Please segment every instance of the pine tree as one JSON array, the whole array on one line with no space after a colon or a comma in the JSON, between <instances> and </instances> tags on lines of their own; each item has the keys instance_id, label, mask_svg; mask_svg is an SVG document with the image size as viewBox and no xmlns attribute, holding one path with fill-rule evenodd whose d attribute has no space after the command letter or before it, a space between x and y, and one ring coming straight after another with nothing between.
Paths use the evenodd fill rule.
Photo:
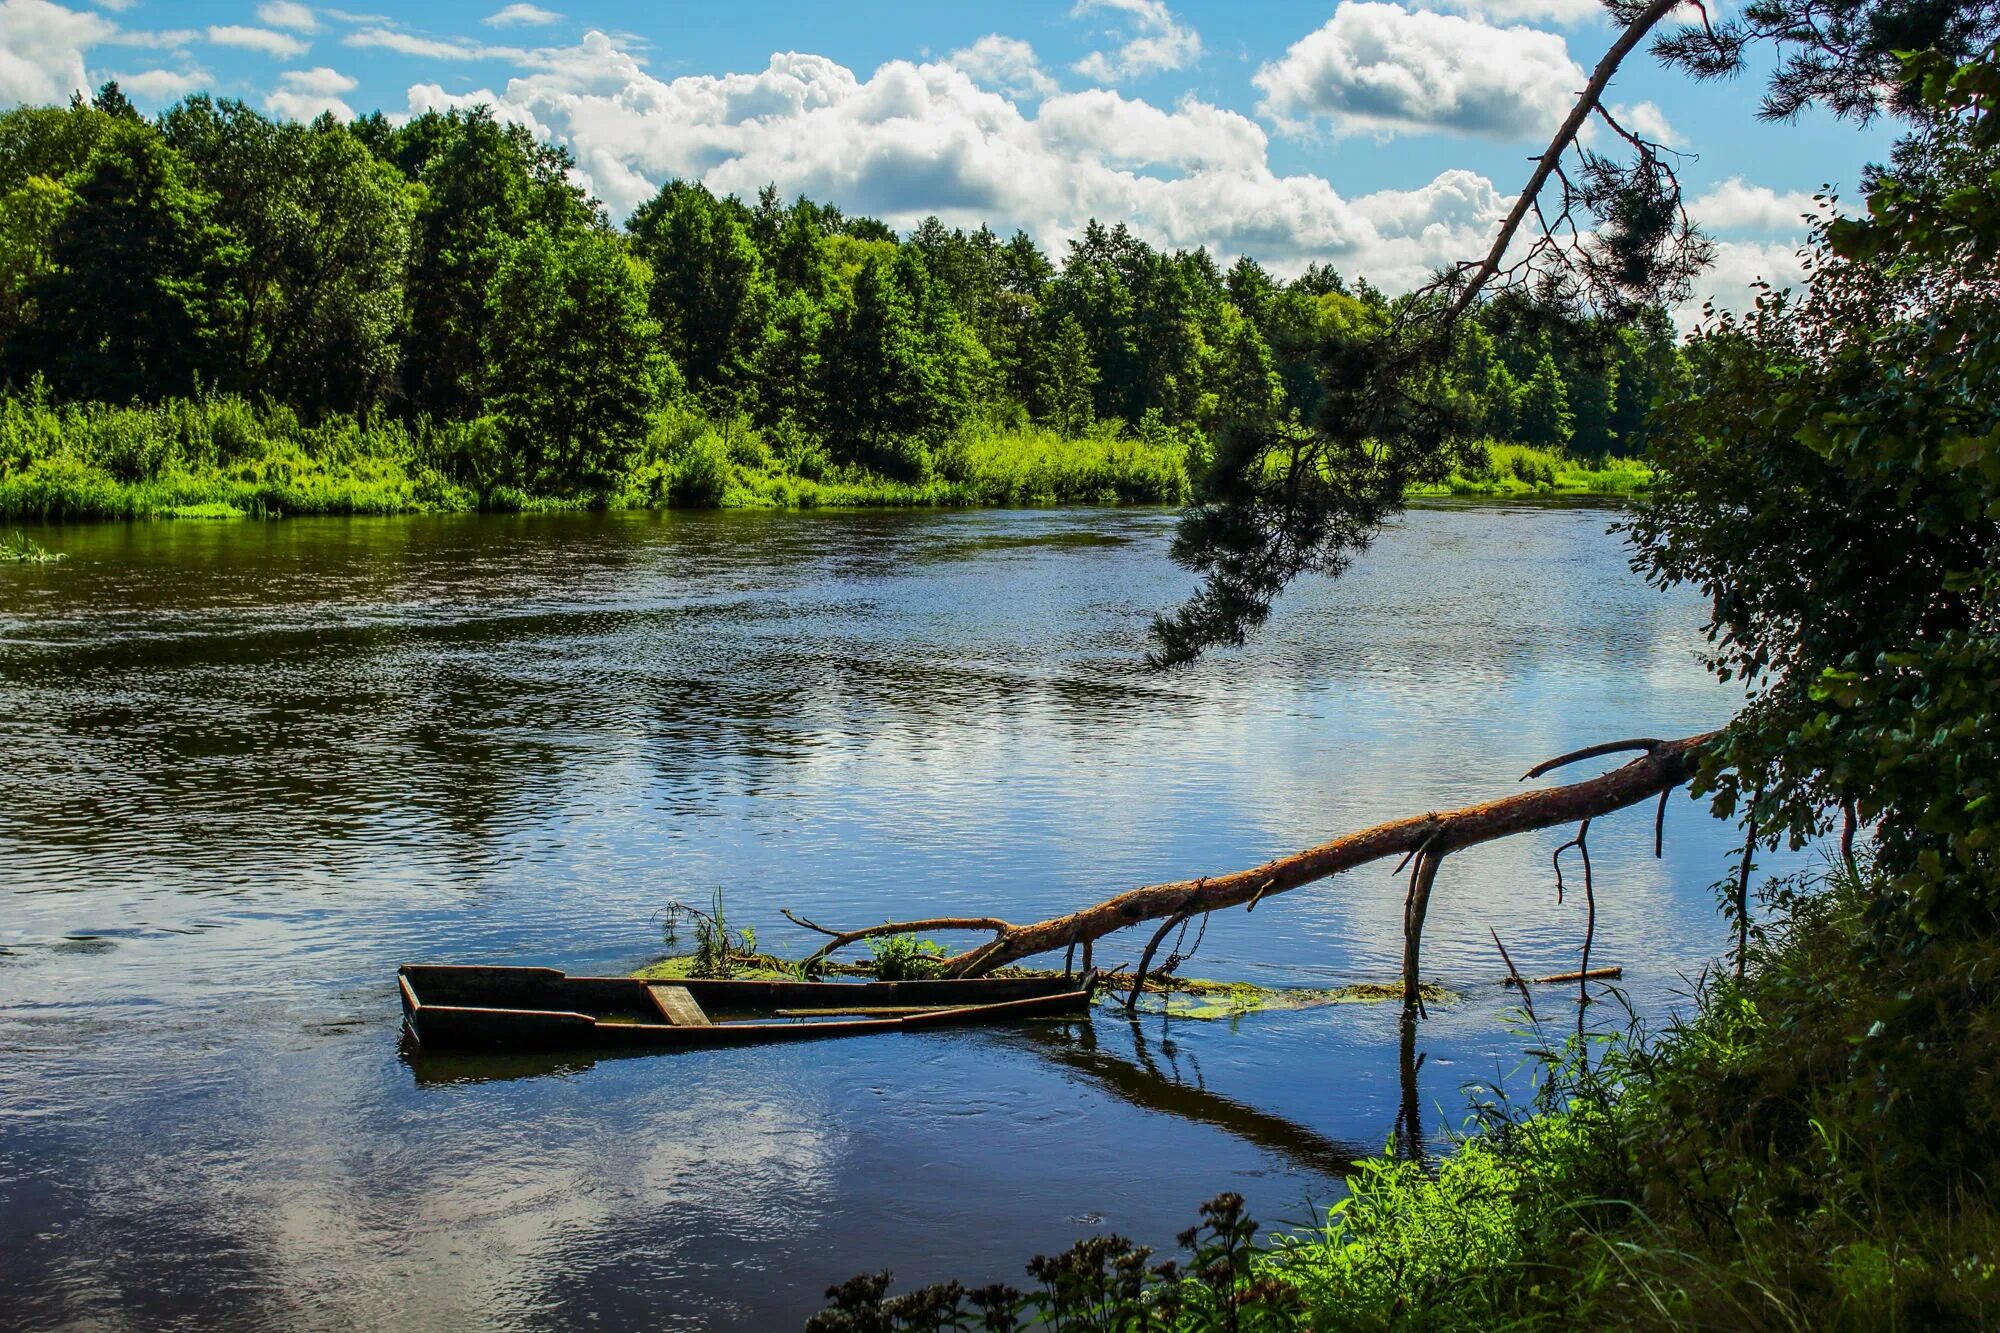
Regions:
<instances>
[{"instance_id":1,"label":"pine tree","mask_svg":"<svg viewBox=\"0 0 2000 1333\"><path fill-rule=\"evenodd\" d=\"M1544 351L1537 362L1533 374L1515 395L1516 437L1520 442L1546 448L1561 448L1567 445L1573 433L1574 424L1565 383L1552 353Z\"/></svg>"},{"instance_id":2,"label":"pine tree","mask_svg":"<svg viewBox=\"0 0 2000 1333\"><path fill-rule=\"evenodd\" d=\"M1042 380L1044 399L1042 414L1048 425L1063 435L1073 437L1083 434L1095 421L1093 390L1099 374L1091 360L1089 345L1081 326L1073 316L1064 315L1047 345Z\"/></svg>"}]
</instances>

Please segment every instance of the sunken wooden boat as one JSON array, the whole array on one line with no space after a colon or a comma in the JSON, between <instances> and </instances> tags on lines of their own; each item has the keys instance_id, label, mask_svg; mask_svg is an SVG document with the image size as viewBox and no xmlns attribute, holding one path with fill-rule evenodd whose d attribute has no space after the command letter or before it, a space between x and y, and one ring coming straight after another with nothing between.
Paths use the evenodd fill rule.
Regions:
<instances>
[{"instance_id":1,"label":"sunken wooden boat","mask_svg":"<svg viewBox=\"0 0 2000 1333\"><path fill-rule=\"evenodd\" d=\"M542 967L406 965L397 971L405 1026L421 1047L445 1049L678 1049L807 1040L1087 1014L1098 977L1094 970L1080 976L850 983L835 982L574 977Z\"/></svg>"}]
</instances>

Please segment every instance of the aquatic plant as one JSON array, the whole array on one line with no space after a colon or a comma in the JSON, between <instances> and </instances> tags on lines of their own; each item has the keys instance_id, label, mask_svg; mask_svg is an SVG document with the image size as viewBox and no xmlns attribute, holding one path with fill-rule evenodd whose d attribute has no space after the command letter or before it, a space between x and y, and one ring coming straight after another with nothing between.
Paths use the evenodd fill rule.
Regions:
<instances>
[{"instance_id":1,"label":"aquatic plant","mask_svg":"<svg viewBox=\"0 0 2000 1333\"><path fill-rule=\"evenodd\" d=\"M918 939L915 935L897 934L868 940L873 960L873 970L878 979L886 981L933 979L941 975L947 951L935 941Z\"/></svg>"},{"instance_id":2,"label":"aquatic plant","mask_svg":"<svg viewBox=\"0 0 2000 1333\"><path fill-rule=\"evenodd\" d=\"M688 975L700 979L727 979L734 975L739 965L756 960L756 931L750 925L734 930L727 921L724 891L719 885L713 892L710 908L705 911L679 900L671 901L661 912L663 945L670 951L680 943L680 931L685 927L693 932L695 947Z\"/></svg>"},{"instance_id":3,"label":"aquatic plant","mask_svg":"<svg viewBox=\"0 0 2000 1333\"><path fill-rule=\"evenodd\" d=\"M0 560L21 563L53 563L67 558L65 553L54 552L17 530L4 537L0 537Z\"/></svg>"}]
</instances>

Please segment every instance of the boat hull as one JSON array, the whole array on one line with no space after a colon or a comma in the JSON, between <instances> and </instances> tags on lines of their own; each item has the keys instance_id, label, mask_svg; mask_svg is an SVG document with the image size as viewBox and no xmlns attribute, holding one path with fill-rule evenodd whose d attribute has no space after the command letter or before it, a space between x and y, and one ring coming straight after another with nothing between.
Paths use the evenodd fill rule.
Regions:
<instances>
[{"instance_id":1,"label":"boat hull","mask_svg":"<svg viewBox=\"0 0 2000 1333\"><path fill-rule=\"evenodd\" d=\"M420 1046L433 1049L554 1050L686 1049L809 1040L1087 1014L1097 977L849 983L704 980L658 982L626 977L572 977L552 968L408 965L398 971L405 1026ZM655 986L684 991L712 1021L692 1025L673 1021L651 992ZM837 1016L855 1010L871 1011L866 1017Z\"/></svg>"}]
</instances>

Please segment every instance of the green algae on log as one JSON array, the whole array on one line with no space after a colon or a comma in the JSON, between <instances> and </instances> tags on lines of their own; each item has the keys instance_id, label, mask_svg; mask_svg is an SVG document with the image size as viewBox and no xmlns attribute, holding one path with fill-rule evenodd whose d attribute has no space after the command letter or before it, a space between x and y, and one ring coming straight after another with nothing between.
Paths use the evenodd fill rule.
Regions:
<instances>
[{"instance_id":1,"label":"green algae on log","mask_svg":"<svg viewBox=\"0 0 2000 1333\"><path fill-rule=\"evenodd\" d=\"M1138 1005L1141 1012L1200 1019L1227 1019L1251 1013L1296 1010L1343 1004L1400 1001L1403 996L1402 983L1363 982L1334 988L1262 987L1252 983L1169 977L1162 986L1149 977ZM1422 992L1425 1005L1441 1005L1459 998L1436 983L1423 983ZM1120 991L1112 990L1122 978L1110 978L1102 999L1122 1007L1129 992L1129 984Z\"/></svg>"},{"instance_id":2,"label":"green algae on log","mask_svg":"<svg viewBox=\"0 0 2000 1333\"><path fill-rule=\"evenodd\" d=\"M1252 1013L1297 1010L1343 1004L1399 1001L1404 993L1401 983L1364 982L1334 988L1266 987L1247 982L1171 977L1148 977L1139 1004L1140 1012L1198 1019L1229 1019ZM799 980L801 963L766 954L733 957L729 977L742 980ZM696 961L692 954L658 959L632 972L633 976L650 980L682 980L694 976ZM1098 1003L1122 1007L1130 990L1129 978L1113 974L1102 977ZM1422 994L1426 1005L1446 1004L1459 997L1436 983L1425 983ZM842 975L873 976L873 967L867 964L831 964L825 970ZM994 976L1042 977L1060 975L1050 969L1007 968L994 972Z\"/></svg>"}]
</instances>

